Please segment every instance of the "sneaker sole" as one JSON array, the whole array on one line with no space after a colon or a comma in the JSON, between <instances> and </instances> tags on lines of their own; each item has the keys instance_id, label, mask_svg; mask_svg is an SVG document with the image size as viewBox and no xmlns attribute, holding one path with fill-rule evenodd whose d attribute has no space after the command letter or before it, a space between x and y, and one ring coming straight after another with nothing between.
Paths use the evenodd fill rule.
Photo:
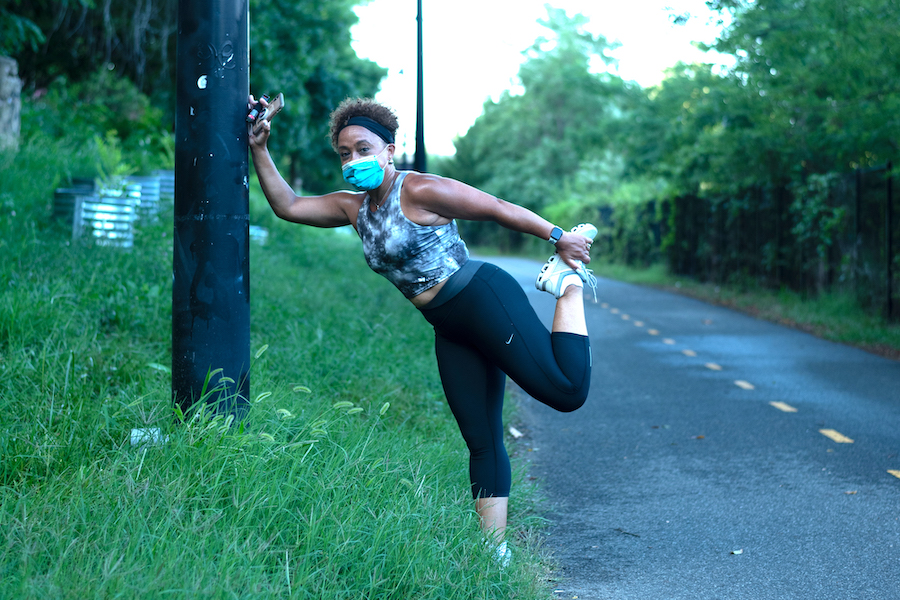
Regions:
<instances>
[{"instance_id":1,"label":"sneaker sole","mask_svg":"<svg viewBox=\"0 0 900 600\"><path fill-rule=\"evenodd\" d=\"M557 300L560 296L554 290L548 289L556 286L553 280L555 276L560 280L570 274L575 274L584 280L584 276L580 271L584 270L582 264L582 269L579 271L574 270L563 262L561 258L558 254L553 254L542 267L541 271L535 281L535 286L539 291L551 293ZM562 268L558 267L562 264Z\"/></svg>"}]
</instances>

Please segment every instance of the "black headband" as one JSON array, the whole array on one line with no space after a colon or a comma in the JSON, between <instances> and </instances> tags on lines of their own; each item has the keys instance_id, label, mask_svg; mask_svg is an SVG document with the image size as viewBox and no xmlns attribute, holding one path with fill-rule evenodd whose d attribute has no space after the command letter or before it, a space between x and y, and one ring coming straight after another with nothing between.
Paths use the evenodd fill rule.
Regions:
<instances>
[{"instance_id":1,"label":"black headband","mask_svg":"<svg viewBox=\"0 0 900 600\"><path fill-rule=\"evenodd\" d=\"M362 116L354 116L349 119L341 130L348 126L354 125L364 127L377 135L388 144L395 144L394 137L391 131L376 121L368 117Z\"/></svg>"}]
</instances>

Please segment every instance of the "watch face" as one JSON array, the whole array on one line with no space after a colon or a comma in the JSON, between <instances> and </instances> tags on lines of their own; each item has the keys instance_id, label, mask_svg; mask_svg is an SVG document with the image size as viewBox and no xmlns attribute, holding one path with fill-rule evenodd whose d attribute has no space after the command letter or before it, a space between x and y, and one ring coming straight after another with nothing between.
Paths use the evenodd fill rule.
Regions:
<instances>
[{"instance_id":1,"label":"watch face","mask_svg":"<svg viewBox=\"0 0 900 600\"><path fill-rule=\"evenodd\" d=\"M558 227L554 227L551 232L549 241L554 244L560 239L563 233L562 229Z\"/></svg>"}]
</instances>

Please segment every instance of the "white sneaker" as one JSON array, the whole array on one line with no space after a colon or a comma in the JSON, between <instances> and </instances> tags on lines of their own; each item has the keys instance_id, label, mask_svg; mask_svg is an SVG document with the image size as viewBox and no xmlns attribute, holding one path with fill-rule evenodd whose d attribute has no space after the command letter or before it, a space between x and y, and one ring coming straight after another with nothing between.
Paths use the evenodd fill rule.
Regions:
<instances>
[{"instance_id":1,"label":"white sneaker","mask_svg":"<svg viewBox=\"0 0 900 600\"><path fill-rule=\"evenodd\" d=\"M586 269L582 263L578 260L578 269L572 269L560 258L558 254L554 253L543 266L535 282L536 288L541 291L546 291L552 294L559 300L569 285L576 285L583 288L585 283L592 288L595 304L597 300L597 294L596 289L597 283L592 271ZM596 237L598 231L596 227L589 223L583 223L572 228L570 232L579 234L592 240Z\"/></svg>"},{"instance_id":2,"label":"white sneaker","mask_svg":"<svg viewBox=\"0 0 900 600\"><path fill-rule=\"evenodd\" d=\"M545 291L554 295L555 298L559 299L570 285L574 285L583 288L583 281L582 277L578 272L567 265L556 252L554 253L543 266L535 282L536 288L541 291Z\"/></svg>"},{"instance_id":3,"label":"white sneaker","mask_svg":"<svg viewBox=\"0 0 900 600\"><path fill-rule=\"evenodd\" d=\"M592 240L593 241L596 236L598 232L597 228L593 224L587 223L584 223L577 225L571 229L571 233L576 233Z\"/></svg>"}]
</instances>

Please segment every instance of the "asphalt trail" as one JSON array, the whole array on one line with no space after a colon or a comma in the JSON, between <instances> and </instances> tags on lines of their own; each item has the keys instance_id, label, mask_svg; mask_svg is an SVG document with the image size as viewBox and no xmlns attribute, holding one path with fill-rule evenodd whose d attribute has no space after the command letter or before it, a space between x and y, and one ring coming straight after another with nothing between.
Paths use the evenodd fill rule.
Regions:
<instances>
[{"instance_id":1,"label":"asphalt trail","mask_svg":"<svg viewBox=\"0 0 900 600\"><path fill-rule=\"evenodd\" d=\"M555 576L557 598L588 600L615 599L900 599L900 363L681 296L601 279L598 304L588 304L588 324L594 355L592 389L587 405L573 414L560 414L534 401L523 402L522 440L552 507L546 543L561 566ZM490 259L519 278L541 317L549 324L555 300L532 287L539 263L520 259Z\"/></svg>"}]
</instances>

